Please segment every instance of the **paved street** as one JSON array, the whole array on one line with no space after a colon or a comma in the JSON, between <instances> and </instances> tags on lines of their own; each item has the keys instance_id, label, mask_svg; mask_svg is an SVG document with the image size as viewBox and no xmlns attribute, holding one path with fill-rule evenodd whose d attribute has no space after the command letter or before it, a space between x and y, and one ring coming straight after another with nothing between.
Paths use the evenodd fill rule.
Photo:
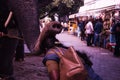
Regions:
<instances>
[{"instance_id":1,"label":"paved street","mask_svg":"<svg viewBox=\"0 0 120 80\"><path fill-rule=\"evenodd\" d=\"M75 49L81 51L86 52L88 56L90 56L91 61L92 59L93 64L93 68L97 74L99 74L103 79L104 80L120 80L120 58L113 57L113 53L105 49L96 47L87 47L85 42L84 41L80 41L80 38L77 37L69 34L67 33L62 33L58 35L57 34L57 39L59 39L61 43L62 43L67 46L74 46ZM48 77L47 71L43 64L41 62L43 57L37 56L25 56L25 61L20 63L18 62L14 62L15 75L16 79L17 80L49 80Z\"/></svg>"},{"instance_id":2,"label":"paved street","mask_svg":"<svg viewBox=\"0 0 120 80\"><path fill-rule=\"evenodd\" d=\"M103 79L104 80L120 80L120 58L117 58L113 57L113 53L105 49L96 47L87 47L85 42L81 41L80 40L78 37L64 33L61 34L57 37L61 42L67 46L69 46L73 45L75 49L86 52L89 56L91 56L90 60L91 59L93 63L93 67L96 73L98 73ZM60 36L62 37L59 37Z\"/></svg>"}]
</instances>

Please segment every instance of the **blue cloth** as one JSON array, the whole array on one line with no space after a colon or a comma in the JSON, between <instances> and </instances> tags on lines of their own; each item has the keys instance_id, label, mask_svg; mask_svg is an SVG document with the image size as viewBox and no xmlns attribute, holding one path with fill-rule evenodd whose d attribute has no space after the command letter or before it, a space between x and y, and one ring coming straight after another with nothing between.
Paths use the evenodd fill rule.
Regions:
<instances>
[{"instance_id":1,"label":"blue cloth","mask_svg":"<svg viewBox=\"0 0 120 80\"><path fill-rule=\"evenodd\" d=\"M100 22L97 22L95 25L94 32L98 34L102 32L103 26L104 25Z\"/></svg>"},{"instance_id":2,"label":"blue cloth","mask_svg":"<svg viewBox=\"0 0 120 80\"><path fill-rule=\"evenodd\" d=\"M43 62L44 66L45 65L47 60L53 60L59 63L60 60L57 54L53 53L49 54L47 54L44 58L42 62Z\"/></svg>"},{"instance_id":3,"label":"blue cloth","mask_svg":"<svg viewBox=\"0 0 120 80\"><path fill-rule=\"evenodd\" d=\"M110 42L112 43L116 43L115 39L115 35L114 34L110 34ZM112 26L110 29L111 33L112 31Z\"/></svg>"},{"instance_id":4,"label":"blue cloth","mask_svg":"<svg viewBox=\"0 0 120 80\"><path fill-rule=\"evenodd\" d=\"M87 65L85 65L86 68L88 72L89 78L91 80L103 80L98 74L94 72L93 68Z\"/></svg>"},{"instance_id":5,"label":"blue cloth","mask_svg":"<svg viewBox=\"0 0 120 80\"><path fill-rule=\"evenodd\" d=\"M98 46L100 46L100 35L96 33L94 33L94 44L96 47L98 41Z\"/></svg>"},{"instance_id":6,"label":"blue cloth","mask_svg":"<svg viewBox=\"0 0 120 80\"><path fill-rule=\"evenodd\" d=\"M83 22L79 22L78 24L80 31L84 31L84 23Z\"/></svg>"}]
</instances>

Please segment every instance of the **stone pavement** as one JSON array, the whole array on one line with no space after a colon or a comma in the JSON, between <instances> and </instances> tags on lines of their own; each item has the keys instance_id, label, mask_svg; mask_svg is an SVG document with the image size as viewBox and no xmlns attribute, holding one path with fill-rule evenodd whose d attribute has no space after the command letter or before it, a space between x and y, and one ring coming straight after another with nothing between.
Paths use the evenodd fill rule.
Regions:
<instances>
[{"instance_id":1,"label":"stone pavement","mask_svg":"<svg viewBox=\"0 0 120 80\"><path fill-rule=\"evenodd\" d=\"M105 49L97 47L90 47L86 46L86 43L85 42L80 40L81 39L73 35L69 34L65 32L64 32L60 34L55 37L60 40L60 42L67 46L74 46L75 49L81 51L86 52L88 56L90 56L91 61L92 59L93 64L93 68L97 74L99 74L103 79L104 80L120 80L120 58L113 57L113 53ZM15 76L16 80L49 80L48 75L46 68L42 63L42 58L44 57L38 56L25 56L25 61L20 63L18 62L14 62L14 66Z\"/></svg>"},{"instance_id":2,"label":"stone pavement","mask_svg":"<svg viewBox=\"0 0 120 80\"><path fill-rule=\"evenodd\" d=\"M91 61L92 59L93 64L93 68L97 74L99 74L103 79L104 80L120 80L120 57L118 58L114 57L112 52L109 51L109 50L98 47L90 47L86 46L86 43L85 42L80 40L81 39L73 35L71 35L67 33L62 33L58 35L57 34L57 39L59 39L64 45L69 46L74 46L75 49L81 51L86 52L88 56L90 56Z\"/></svg>"}]
</instances>

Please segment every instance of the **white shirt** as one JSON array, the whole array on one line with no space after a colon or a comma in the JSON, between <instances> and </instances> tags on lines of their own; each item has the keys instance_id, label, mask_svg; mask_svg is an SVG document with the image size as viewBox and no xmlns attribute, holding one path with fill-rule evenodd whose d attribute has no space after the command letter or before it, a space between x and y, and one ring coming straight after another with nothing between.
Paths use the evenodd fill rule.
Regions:
<instances>
[{"instance_id":1,"label":"white shirt","mask_svg":"<svg viewBox=\"0 0 120 80\"><path fill-rule=\"evenodd\" d=\"M85 29L86 29L85 33L89 34L93 33L94 29L93 30L93 25L91 21L90 21L86 24Z\"/></svg>"}]
</instances>

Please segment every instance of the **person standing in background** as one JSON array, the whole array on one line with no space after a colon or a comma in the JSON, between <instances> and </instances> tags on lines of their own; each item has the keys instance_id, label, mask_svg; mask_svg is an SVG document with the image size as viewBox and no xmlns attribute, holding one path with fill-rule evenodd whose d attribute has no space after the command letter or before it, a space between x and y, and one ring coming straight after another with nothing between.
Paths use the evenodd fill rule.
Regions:
<instances>
[{"instance_id":1,"label":"person standing in background","mask_svg":"<svg viewBox=\"0 0 120 80\"><path fill-rule=\"evenodd\" d=\"M0 0L0 79L5 80L16 80L14 79L13 66L13 60L15 51L17 46L18 40L18 39L14 37L18 35L18 31L16 25L16 24L13 18L14 18L13 15L13 14L9 8L7 2L7 0ZM12 36L9 36L10 35Z\"/></svg>"},{"instance_id":2,"label":"person standing in background","mask_svg":"<svg viewBox=\"0 0 120 80\"><path fill-rule=\"evenodd\" d=\"M102 39L103 37L102 43L103 41L102 45L103 43L103 48L106 48L106 44L109 42L109 38L110 32L109 34L110 26L110 20L109 19L105 19L103 23L103 29L101 35Z\"/></svg>"},{"instance_id":3,"label":"person standing in background","mask_svg":"<svg viewBox=\"0 0 120 80\"><path fill-rule=\"evenodd\" d=\"M116 57L120 57L120 21L116 23L113 27L111 31L114 33L112 34L115 34L116 43L114 53L115 58Z\"/></svg>"},{"instance_id":4,"label":"person standing in background","mask_svg":"<svg viewBox=\"0 0 120 80\"><path fill-rule=\"evenodd\" d=\"M92 40L94 29L93 30L93 25L91 19L89 19L89 20L85 27L85 31L87 40L87 46L91 46L92 44Z\"/></svg>"},{"instance_id":5,"label":"person standing in background","mask_svg":"<svg viewBox=\"0 0 120 80\"><path fill-rule=\"evenodd\" d=\"M100 33L101 33L103 28L102 19L100 18L99 20L98 18L94 28L94 45L96 46L100 46ZM97 45L97 43L98 43L98 44Z\"/></svg>"},{"instance_id":6,"label":"person standing in background","mask_svg":"<svg viewBox=\"0 0 120 80\"><path fill-rule=\"evenodd\" d=\"M85 36L84 32L85 32L84 26L84 22L81 18L80 20L79 18L78 25L80 32L80 36L82 41L85 40Z\"/></svg>"},{"instance_id":7,"label":"person standing in background","mask_svg":"<svg viewBox=\"0 0 120 80\"><path fill-rule=\"evenodd\" d=\"M115 19L111 19L111 23L110 32L110 44L115 45L116 43L115 38L115 34L113 34L112 29L115 24Z\"/></svg>"}]
</instances>

